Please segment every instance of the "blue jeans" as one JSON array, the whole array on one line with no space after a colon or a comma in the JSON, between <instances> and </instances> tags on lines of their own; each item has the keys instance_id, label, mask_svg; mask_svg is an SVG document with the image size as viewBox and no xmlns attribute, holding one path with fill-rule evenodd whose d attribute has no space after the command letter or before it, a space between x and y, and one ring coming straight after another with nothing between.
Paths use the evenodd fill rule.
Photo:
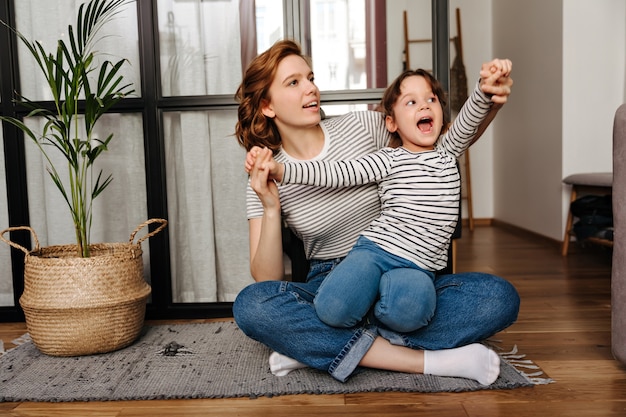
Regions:
<instances>
[{"instance_id":1,"label":"blue jeans","mask_svg":"<svg viewBox=\"0 0 626 417\"><path fill-rule=\"evenodd\" d=\"M318 317L326 324L336 327L352 327L364 319L373 306L372 313L376 319L390 329L400 332L412 332L426 325L434 314L436 303L436 296L434 284L435 273L418 268L415 263L390 253L368 239L361 236L346 257L329 273L320 286L314 300L314 304Z\"/></svg>"},{"instance_id":2,"label":"blue jeans","mask_svg":"<svg viewBox=\"0 0 626 417\"><path fill-rule=\"evenodd\" d=\"M233 315L240 329L249 337L262 343L277 352L292 358L310 367L325 371L338 380L345 381L357 368L359 363L371 346L376 337L382 336L394 344L416 349L437 350L458 347L483 340L513 324L517 318L520 300L517 291L510 283L499 277L482 273L463 273L438 276L435 281L437 300L435 313L428 325L410 333L393 332L382 325L362 322L351 328L337 328L326 325L318 318L312 301L326 275L341 261L337 259L321 261L312 260L307 283L295 283L284 281L264 281L251 284L239 293L233 305Z\"/></svg>"}]
</instances>

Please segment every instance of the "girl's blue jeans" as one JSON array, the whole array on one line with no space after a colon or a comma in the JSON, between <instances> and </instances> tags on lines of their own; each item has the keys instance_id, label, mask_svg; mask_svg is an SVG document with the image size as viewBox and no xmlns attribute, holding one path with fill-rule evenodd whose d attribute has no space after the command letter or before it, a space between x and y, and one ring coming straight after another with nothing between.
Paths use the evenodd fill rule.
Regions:
<instances>
[{"instance_id":1,"label":"girl's blue jeans","mask_svg":"<svg viewBox=\"0 0 626 417\"><path fill-rule=\"evenodd\" d=\"M517 318L520 301L517 291L510 283L499 277L483 273L463 273L438 276L434 281L437 297L435 312L428 325L413 332L403 333L392 331L382 324L367 320L349 328L339 328L328 326L319 319L314 308L313 301L320 285L326 276L341 260L312 261L307 283L297 283L285 281L264 281L251 284L239 293L233 305L233 315L240 329L249 337L262 343L277 352L292 358L313 368L326 371L339 381L345 381L356 369L376 337L381 336L394 344L416 349L437 350L458 347L483 340L513 324Z\"/></svg>"},{"instance_id":2,"label":"girl's blue jeans","mask_svg":"<svg viewBox=\"0 0 626 417\"><path fill-rule=\"evenodd\" d=\"M435 311L436 297L434 282L435 274L418 267L415 263L390 253L368 239L361 236L347 256L329 273L320 286L314 300L314 304L318 317L325 323L334 327L352 327L364 319L369 311L381 323L392 330L400 332L411 332L424 326L428 323Z\"/></svg>"}]
</instances>

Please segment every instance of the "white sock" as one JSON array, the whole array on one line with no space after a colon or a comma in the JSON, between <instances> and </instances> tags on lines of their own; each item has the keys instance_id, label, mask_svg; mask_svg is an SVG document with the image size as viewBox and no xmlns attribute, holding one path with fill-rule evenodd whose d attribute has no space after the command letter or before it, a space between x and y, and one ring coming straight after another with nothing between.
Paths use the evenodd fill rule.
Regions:
<instances>
[{"instance_id":1,"label":"white sock","mask_svg":"<svg viewBox=\"0 0 626 417\"><path fill-rule=\"evenodd\" d=\"M496 380L500 372L500 359L497 353L481 344L476 343L457 348L435 351L424 350L424 374L428 374L440 376L461 377L477 380L481 385L490 385Z\"/></svg>"},{"instance_id":2,"label":"white sock","mask_svg":"<svg viewBox=\"0 0 626 417\"><path fill-rule=\"evenodd\" d=\"M287 356L279 354L278 352L272 352L269 357L269 364L271 373L276 376L285 376L293 370L307 367L307 366Z\"/></svg>"}]
</instances>

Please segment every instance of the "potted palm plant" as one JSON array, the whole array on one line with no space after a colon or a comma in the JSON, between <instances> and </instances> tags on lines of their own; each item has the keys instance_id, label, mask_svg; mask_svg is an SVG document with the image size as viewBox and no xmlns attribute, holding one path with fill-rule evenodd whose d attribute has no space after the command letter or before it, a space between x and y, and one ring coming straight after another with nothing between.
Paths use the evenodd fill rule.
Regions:
<instances>
[{"instance_id":1,"label":"potted palm plant","mask_svg":"<svg viewBox=\"0 0 626 417\"><path fill-rule=\"evenodd\" d=\"M40 350L51 355L68 356L106 352L128 345L136 338L143 324L145 307L151 289L143 277L141 242L164 228L167 222L161 219L150 219L132 232L128 243L91 244L90 239L94 201L112 181L113 177L95 169L94 163L107 149L113 137L112 133L102 140L94 136L94 129L101 117L121 100L134 92L131 84L125 83L120 71L126 61L98 60L95 47L100 37L100 29L133 0L91 0L80 5L75 26L68 26L67 42L60 38L54 52L47 52L40 42L29 40L16 30L12 30L30 52L45 78L53 100L53 108L31 100L18 93L15 102L30 111L25 118L43 118L43 129L34 132L23 120L10 117L0 117L20 129L39 149L47 162L47 170L67 205L75 227L76 244L53 246L41 248L34 230L27 226L12 227L0 232L0 238L25 253L25 289L20 299L29 332L34 342ZM4 233L22 229L30 231L34 241L34 249L29 250L3 237ZM152 223L161 223L157 229L135 242L137 231ZM48 152L61 152L68 169L54 166Z\"/></svg>"}]
</instances>

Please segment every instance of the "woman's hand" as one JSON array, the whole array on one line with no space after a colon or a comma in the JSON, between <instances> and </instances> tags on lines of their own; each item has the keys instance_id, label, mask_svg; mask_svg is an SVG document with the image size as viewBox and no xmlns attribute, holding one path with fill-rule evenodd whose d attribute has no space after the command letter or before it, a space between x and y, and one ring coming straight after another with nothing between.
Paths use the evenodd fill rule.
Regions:
<instances>
[{"instance_id":1,"label":"woman's hand","mask_svg":"<svg viewBox=\"0 0 626 417\"><path fill-rule=\"evenodd\" d=\"M506 103L511 92L511 86L513 85L513 81L510 77L512 69L512 62L507 59L495 59L491 61L483 64L480 71L480 87L483 92L491 95L491 99L494 103L501 104Z\"/></svg>"},{"instance_id":2,"label":"woman's hand","mask_svg":"<svg viewBox=\"0 0 626 417\"><path fill-rule=\"evenodd\" d=\"M259 198L265 210L280 211L280 202L278 189L274 181L269 177L270 172L266 165L269 158L271 158L271 151L258 148L253 156L249 159L253 161L250 171L250 183L251 187L255 192ZM248 161L251 150L246 157L246 164ZM269 151L269 157L267 151Z\"/></svg>"}]
</instances>

